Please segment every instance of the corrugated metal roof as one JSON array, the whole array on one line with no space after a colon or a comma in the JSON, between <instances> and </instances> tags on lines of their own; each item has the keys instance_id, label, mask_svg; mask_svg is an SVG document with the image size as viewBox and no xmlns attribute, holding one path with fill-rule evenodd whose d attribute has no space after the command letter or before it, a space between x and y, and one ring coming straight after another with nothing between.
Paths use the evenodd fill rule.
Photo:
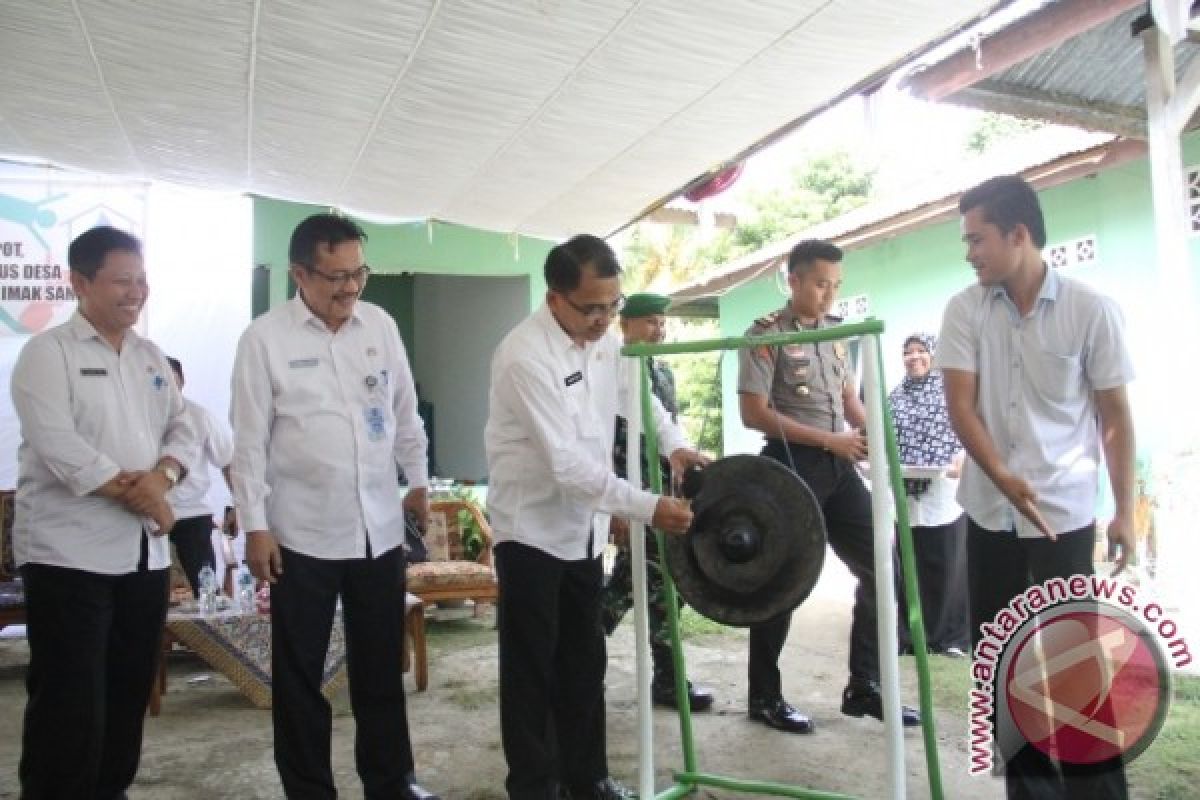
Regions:
<instances>
[{"instance_id":1,"label":"corrugated metal roof","mask_svg":"<svg viewBox=\"0 0 1200 800\"><path fill-rule=\"evenodd\" d=\"M1099 132L1144 138L1146 125L1145 96L1146 67L1142 40L1133 34L1134 23L1149 12L1139 4L1083 32L1057 42L1007 68L942 97L942 101L1063 124L1071 124ZM714 269L708 274L670 292L678 307L694 313L714 313L716 296L759 275L780 262L796 241L806 238L823 238L854 246L857 233L908 217L926 206L951 197L988 176L965 171L958 176L957 185L911 187L902 199L894 198L867 206ZM1046 35L1033 14L992 32L976 44L977 67L997 58L996 50L988 50L992 41ZM1053 154L1045 153L1025 161L991 162L992 174L1026 172L1028 168L1080 150L1067 145ZM1181 77L1200 53L1200 47L1185 39L1174 47L1176 76ZM962 55L961 49L935 63L917 66L910 77L952 63ZM969 70L959 69L956 81L970 81ZM1075 7L1098 6L1085 0L1079 0ZM926 225L941 217L922 217Z\"/></svg>"},{"instance_id":2,"label":"corrugated metal roof","mask_svg":"<svg viewBox=\"0 0 1200 800\"><path fill-rule=\"evenodd\" d=\"M1105 23L1050 47L1023 61L947 96L942 100L975 108L996 111L1126 135L1145 136L1145 61L1142 42L1131 32L1136 21L1147 13L1145 8L1139 7L1124 12ZM1174 47L1176 76L1180 77L1200 53L1200 47L1186 40ZM1004 30L1017 29L1028 21L1018 20ZM980 45L986 55L988 44L986 40Z\"/></svg>"}]
</instances>

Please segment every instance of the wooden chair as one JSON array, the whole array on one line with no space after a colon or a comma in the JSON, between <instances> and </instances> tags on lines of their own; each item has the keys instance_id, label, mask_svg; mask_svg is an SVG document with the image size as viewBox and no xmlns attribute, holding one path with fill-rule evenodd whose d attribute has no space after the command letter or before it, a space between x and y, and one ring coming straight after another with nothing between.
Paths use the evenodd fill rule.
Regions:
<instances>
[{"instance_id":1,"label":"wooden chair","mask_svg":"<svg viewBox=\"0 0 1200 800\"><path fill-rule=\"evenodd\" d=\"M413 670L417 691L426 691L428 684L428 665L425 629L425 605L421 598L408 592L406 596L404 626L405 634L402 647L403 671Z\"/></svg>"},{"instance_id":2,"label":"wooden chair","mask_svg":"<svg viewBox=\"0 0 1200 800\"><path fill-rule=\"evenodd\" d=\"M475 603L476 613L482 603L495 603L498 595L497 583L492 562L492 531L481 510L474 503L460 499L444 499L431 501L430 524L425 538L431 561L409 565L406 574L408 591L418 596L427 604L441 601L470 599ZM459 511L465 512L475 522L482 534L483 544L478 556L472 561L464 556Z\"/></svg>"},{"instance_id":3,"label":"wooden chair","mask_svg":"<svg viewBox=\"0 0 1200 800\"><path fill-rule=\"evenodd\" d=\"M22 585L16 567L12 539L13 520L15 505L15 490L2 490L0 494L0 629L13 625L25 624L26 618L25 599Z\"/></svg>"}]
</instances>

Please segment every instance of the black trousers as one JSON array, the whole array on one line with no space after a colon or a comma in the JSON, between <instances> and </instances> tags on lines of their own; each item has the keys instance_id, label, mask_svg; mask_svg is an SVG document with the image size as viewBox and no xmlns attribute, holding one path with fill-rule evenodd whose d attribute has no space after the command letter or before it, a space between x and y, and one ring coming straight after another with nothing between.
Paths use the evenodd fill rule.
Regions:
<instances>
[{"instance_id":1,"label":"black trousers","mask_svg":"<svg viewBox=\"0 0 1200 800\"><path fill-rule=\"evenodd\" d=\"M170 540L175 547L182 568L193 591L194 596L198 596L198 575L205 564L215 571L216 565L211 536L213 531L211 514L177 520L169 535Z\"/></svg>"},{"instance_id":2,"label":"black trousers","mask_svg":"<svg viewBox=\"0 0 1200 800\"><path fill-rule=\"evenodd\" d=\"M976 646L981 637L980 626L989 621L1014 598L1032 585L1056 577L1068 577L1075 574L1089 575L1093 573L1094 524L1058 536L1055 542L1044 537L1020 538L1012 531L1000 532L987 530L968 519L968 568L971 609L972 644ZM1028 743L1005 762L1006 796L1011 800L1116 800L1128 797L1124 767L1119 757L1093 765L1076 765L1059 762Z\"/></svg>"},{"instance_id":3,"label":"black trousers","mask_svg":"<svg viewBox=\"0 0 1200 800\"><path fill-rule=\"evenodd\" d=\"M830 547L860 582L856 591L850 639L849 670L851 677L860 680L878 681L879 675L876 594L874 580L872 511L870 495L853 465L819 448L790 444L791 458L780 440L770 439L761 454L791 467L794 462L795 471L811 488L824 513ZM792 614L788 612L750 630L748 676L750 701L768 701L783 696L778 661L789 631Z\"/></svg>"},{"instance_id":4,"label":"black trousers","mask_svg":"<svg viewBox=\"0 0 1200 800\"><path fill-rule=\"evenodd\" d=\"M331 762L332 711L321 690L321 681L339 594L342 602L351 706L356 722L355 761L367 800L398 797L413 764L403 685L402 646L405 588L405 559L399 546L376 558L324 560L283 548L283 573L271 589L272 647L272 708L275 759L287 798L336 798Z\"/></svg>"},{"instance_id":5,"label":"black trousers","mask_svg":"<svg viewBox=\"0 0 1200 800\"><path fill-rule=\"evenodd\" d=\"M28 701L25 712L19 773L22 800L109 800L120 797L136 776L141 751L144 718L158 660L167 607L168 570L144 570L122 575L106 575L55 566L27 564L21 568L25 589L30 663L26 681Z\"/></svg>"},{"instance_id":6,"label":"black trousers","mask_svg":"<svg viewBox=\"0 0 1200 800\"><path fill-rule=\"evenodd\" d=\"M501 736L509 772L505 784L510 798L517 800L554 800L558 782L571 786L588 786L608 775L605 733L604 677L606 668L606 645L600 622L601 558L565 562L531 546L509 541L498 544L494 550L499 584L498 617Z\"/></svg>"},{"instance_id":7,"label":"black trousers","mask_svg":"<svg viewBox=\"0 0 1200 800\"><path fill-rule=\"evenodd\" d=\"M945 525L912 527L912 535L922 614L928 648L935 652L943 652L952 646L966 652L971 648L966 566L966 515L961 515L953 522ZM906 596L897 552L897 585L899 620L899 641L902 652L912 648L911 633L908 625Z\"/></svg>"},{"instance_id":8,"label":"black trousers","mask_svg":"<svg viewBox=\"0 0 1200 800\"><path fill-rule=\"evenodd\" d=\"M651 528L634 526L642 529L644 543L649 634L655 685L669 689L675 686L673 651L669 626L669 609L666 595L665 578L656 536ZM601 609L602 624L606 634L611 635L634 603L633 594L632 552L630 547L621 547L618 551L608 580L601 593ZM676 594L677 610L683 607L682 599Z\"/></svg>"}]
</instances>

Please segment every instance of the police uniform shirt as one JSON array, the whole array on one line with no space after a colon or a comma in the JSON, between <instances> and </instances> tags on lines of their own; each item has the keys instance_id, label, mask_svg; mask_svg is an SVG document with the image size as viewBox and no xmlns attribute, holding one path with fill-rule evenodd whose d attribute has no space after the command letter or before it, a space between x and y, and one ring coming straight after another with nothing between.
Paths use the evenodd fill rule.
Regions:
<instances>
[{"instance_id":1,"label":"police uniform shirt","mask_svg":"<svg viewBox=\"0 0 1200 800\"><path fill-rule=\"evenodd\" d=\"M334 333L297 296L254 321L239 340L233 375L231 414L234 429L233 488L242 529L271 531L282 546L317 559L365 558L369 538L371 556L377 557L402 544L405 528L396 465L403 468L412 488L427 486L427 438L417 411L416 394L406 353L394 320L380 307L359 300L351 317Z\"/></svg>"},{"instance_id":2,"label":"police uniform shirt","mask_svg":"<svg viewBox=\"0 0 1200 800\"><path fill-rule=\"evenodd\" d=\"M11 393L21 428L13 544L17 564L33 563L111 575L135 572L140 561L142 533L153 523L129 511L115 501L91 493L123 471L151 470L166 455L190 469L196 459L197 438L165 357L156 345L128 330L118 353L77 310L66 323L31 338L22 349L12 372ZM166 535L148 536L147 567L161 570L170 564Z\"/></svg>"},{"instance_id":3,"label":"police uniform shirt","mask_svg":"<svg viewBox=\"0 0 1200 800\"><path fill-rule=\"evenodd\" d=\"M1122 314L1114 302L1083 283L1048 269L1033 310L1023 319L1003 287L969 286L947 303L934 366L974 373L978 382L976 409L1007 468L1028 481L1037 492L1039 512L1055 532L1074 531L1094 521L1101 452L1094 392L1126 385L1135 377L1132 361L1124 342ZM965 462L957 499L975 523L991 531L1015 530L1023 538L1040 538L1042 533L1010 504L972 458Z\"/></svg>"},{"instance_id":4,"label":"police uniform shirt","mask_svg":"<svg viewBox=\"0 0 1200 800\"><path fill-rule=\"evenodd\" d=\"M598 556L607 542L607 513L649 523L658 498L618 477L613 470L612 451L617 413L622 407L620 340L609 331L599 341L577 345L562 329L548 307L544 305L506 335L493 356L488 420L484 431L489 477L487 504L496 542L517 541L566 561ZM689 443L655 397L652 403L662 452L670 453Z\"/></svg>"},{"instance_id":5,"label":"police uniform shirt","mask_svg":"<svg viewBox=\"0 0 1200 800\"><path fill-rule=\"evenodd\" d=\"M167 498L177 519L184 519L212 514L212 508L208 505L207 495L211 485L210 464L220 469L228 466L232 460L233 446L231 434L209 411L185 396L184 401L198 439L198 453L196 462L180 482L168 493Z\"/></svg>"},{"instance_id":6,"label":"police uniform shirt","mask_svg":"<svg viewBox=\"0 0 1200 800\"><path fill-rule=\"evenodd\" d=\"M848 362L845 344L840 341L813 344L747 347L739 351L738 392L768 396L770 407L796 422L823 430L839 432L845 429L844 398L843 392L848 380ZM761 336L801 331L806 329L795 316L790 305L758 321L747 331L747 336ZM826 328L841 324L842 318L826 315L815 327Z\"/></svg>"}]
</instances>

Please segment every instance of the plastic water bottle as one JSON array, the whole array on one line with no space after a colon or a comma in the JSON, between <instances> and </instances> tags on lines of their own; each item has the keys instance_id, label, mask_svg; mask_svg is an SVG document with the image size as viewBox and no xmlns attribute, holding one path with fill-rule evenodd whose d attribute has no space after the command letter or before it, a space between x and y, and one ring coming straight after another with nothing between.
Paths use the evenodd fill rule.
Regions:
<instances>
[{"instance_id":1,"label":"plastic water bottle","mask_svg":"<svg viewBox=\"0 0 1200 800\"><path fill-rule=\"evenodd\" d=\"M217 590L216 577L212 567L206 564L200 571L198 575L198 603L200 612L205 614L214 613L216 609L216 594Z\"/></svg>"},{"instance_id":2,"label":"plastic water bottle","mask_svg":"<svg viewBox=\"0 0 1200 800\"><path fill-rule=\"evenodd\" d=\"M238 607L242 613L254 613L256 609L256 581L243 560L237 579L237 595Z\"/></svg>"}]
</instances>

